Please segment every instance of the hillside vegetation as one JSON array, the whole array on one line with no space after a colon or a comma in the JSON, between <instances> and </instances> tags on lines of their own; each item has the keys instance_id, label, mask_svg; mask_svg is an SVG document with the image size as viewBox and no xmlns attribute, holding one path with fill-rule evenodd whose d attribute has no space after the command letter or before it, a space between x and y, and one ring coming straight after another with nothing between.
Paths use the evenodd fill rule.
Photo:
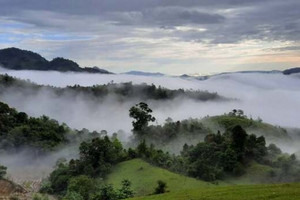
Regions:
<instances>
[{"instance_id":1,"label":"hillside vegetation","mask_svg":"<svg viewBox=\"0 0 300 200\"><path fill-rule=\"evenodd\" d=\"M223 115L204 118L202 121L205 125L215 131L217 129L221 130L221 131L229 129L237 125L239 125L243 127L246 131L252 134L256 134L257 136L261 136L261 135L265 136L268 140L272 141L276 140L281 139L288 141L292 138L288 135L287 130L281 127L274 126L270 124L262 122L262 120L261 119L255 120L251 118L249 118L243 115L242 116L230 114L227 114Z\"/></svg>"},{"instance_id":2,"label":"hillside vegetation","mask_svg":"<svg viewBox=\"0 0 300 200\"><path fill-rule=\"evenodd\" d=\"M38 118L29 117L26 113L17 111L6 104L0 102L0 151L16 151L24 147L28 147L43 150L49 149L53 148L58 145L66 142L66 135L68 130L65 126L60 124L56 121L45 116Z\"/></svg>"},{"instance_id":3,"label":"hillside vegetation","mask_svg":"<svg viewBox=\"0 0 300 200\"><path fill-rule=\"evenodd\" d=\"M129 109L129 115L132 119L133 134L125 149L115 133L110 137L104 130L99 133L95 131L91 133L86 129L80 131L71 129L67 126L45 116L38 118L29 117L26 113L19 112L5 104L0 102L0 122L1 144L0 148L3 152L8 151L17 151L26 147L40 151L48 150L73 144L79 144L79 152L77 157L65 159L59 159L49 177L43 181L40 192L50 194L64 200L97 200L101 199L114 200L140 196L167 193L164 199L184 198L193 199L202 195L204 199L239 199L242 193L251 190L255 193L252 198L281 199L286 197L285 189L279 194L268 193L269 190L274 190L272 185L264 185L258 188L251 186L239 187L233 192L233 187L223 187L227 184L243 184L300 182L300 163L295 154L284 153L274 144L267 144L264 136L257 136L245 130L250 128L264 131L268 130L277 131L284 134L275 137L290 138L285 129L266 124L261 121L247 118L241 110L218 116L201 119L191 119L175 122L171 119L167 119L165 124L161 126L148 125L156 119L152 114L152 109L143 101ZM179 137L188 137L196 139L198 134L204 137L201 141L199 137L194 144L186 144L177 147L179 153L175 154L167 152L159 146L153 145L162 141L171 144ZM225 130L215 132L208 128L209 123L216 124ZM8 85L16 80L8 76L3 76L3 81ZM2 166L2 177L5 176L6 167ZM59 94L60 88L53 88ZM289 185L281 185L286 188ZM36 85L32 84L36 87L43 87Z\"/></svg>"},{"instance_id":4,"label":"hillside vegetation","mask_svg":"<svg viewBox=\"0 0 300 200\"><path fill-rule=\"evenodd\" d=\"M173 148L187 144L196 144L200 141L203 141L206 136L213 133L221 132L225 132L238 125L247 131L248 134L254 134L257 136L264 136L268 144L273 143L277 144L280 146L297 146L300 139L300 129L287 129L269 124L264 122L260 119L254 119L250 118L245 115L238 115L229 113L217 116L208 116L201 119L189 119L178 121L173 121L171 118L167 119L163 125L151 125L146 128L143 138L149 143L154 143L158 147L173 153L179 154L178 148Z\"/></svg>"}]
</instances>

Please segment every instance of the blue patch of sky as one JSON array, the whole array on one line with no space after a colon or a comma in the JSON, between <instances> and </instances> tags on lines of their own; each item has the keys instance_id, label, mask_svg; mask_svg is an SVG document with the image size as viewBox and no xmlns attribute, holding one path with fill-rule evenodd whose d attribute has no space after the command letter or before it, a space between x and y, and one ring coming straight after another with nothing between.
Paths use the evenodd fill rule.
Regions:
<instances>
[{"instance_id":1,"label":"blue patch of sky","mask_svg":"<svg viewBox=\"0 0 300 200\"><path fill-rule=\"evenodd\" d=\"M49 34L45 34L41 35L40 39L48 40L59 41L63 41L80 40L88 40L94 38L90 36L81 36L65 34L55 34L47 33Z\"/></svg>"},{"instance_id":2,"label":"blue patch of sky","mask_svg":"<svg viewBox=\"0 0 300 200\"><path fill-rule=\"evenodd\" d=\"M19 34L14 34L4 33L0 33L0 43L17 43L21 41L25 38L23 35Z\"/></svg>"},{"instance_id":3,"label":"blue patch of sky","mask_svg":"<svg viewBox=\"0 0 300 200\"><path fill-rule=\"evenodd\" d=\"M72 34L64 34L52 32L45 32L47 31L37 34L33 32L27 32L26 30L26 34L22 34L22 29L27 29L31 27L32 25L27 24L23 23L20 23L12 21L6 21L0 20L0 43L14 42L18 42L24 39L29 38L37 38L42 40L57 41L62 41L83 40L87 40L92 39L95 37L93 36L80 36Z\"/></svg>"}]
</instances>

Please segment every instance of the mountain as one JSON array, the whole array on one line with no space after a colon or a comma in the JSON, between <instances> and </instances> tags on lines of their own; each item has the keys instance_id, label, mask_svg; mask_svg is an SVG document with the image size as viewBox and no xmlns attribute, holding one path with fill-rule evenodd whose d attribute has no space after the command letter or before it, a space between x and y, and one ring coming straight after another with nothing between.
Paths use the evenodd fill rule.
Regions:
<instances>
[{"instance_id":1,"label":"mountain","mask_svg":"<svg viewBox=\"0 0 300 200\"><path fill-rule=\"evenodd\" d=\"M145 76L154 76L158 77L165 76L165 74L159 73L144 72L142 71L131 71L123 73L126 74L132 75Z\"/></svg>"},{"instance_id":2,"label":"mountain","mask_svg":"<svg viewBox=\"0 0 300 200\"><path fill-rule=\"evenodd\" d=\"M38 54L33 52L19 49L15 48L6 48L8 49L4 49L0 50L0 63L4 68L18 70L26 70L24 69L33 70L37 70L35 69L42 70L47 70L47 66L49 63L47 60Z\"/></svg>"},{"instance_id":3,"label":"mountain","mask_svg":"<svg viewBox=\"0 0 300 200\"><path fill-rule=\"evenodd\" d=\"M101 69L97 67L90 68L90 67L81 68L77 63L71 60L60 57L54 59L50 61L47 60L39 54L29 51L16 48L7 48L0 50L0 66L8 69L17 70L32 70L51 71L49 70L64 72L82 72L95 73L108 74L112 74L111 72Z\"/></svg>"},{"instance_id":4,"label":"mountain","mask_svg":"<svg viewBox=\"0 0 300 200\"><path fill-rule=\"evenodd\" d=\"M295 67L297 68L291 68L283 71L283 74L288 75L296 73L300 73L300 67Z\"/></svg>"}]
</instances>

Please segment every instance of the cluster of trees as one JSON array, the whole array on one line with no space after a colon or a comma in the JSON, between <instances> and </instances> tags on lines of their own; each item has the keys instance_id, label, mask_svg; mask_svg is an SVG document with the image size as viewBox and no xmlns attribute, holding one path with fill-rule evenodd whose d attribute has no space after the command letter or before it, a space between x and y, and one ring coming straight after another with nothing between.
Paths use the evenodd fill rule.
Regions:
<instances>
[{"instance_id":1,"label":"cluster of trees","mask_svg":"<svg viewBox=\"0 0 300 200\"><path fill-rule=\"evenodd\" d=\"M155 121L155 117L152 116L152 111L145 102L141 102L133 106L129 111L129 116L134 119L132 123L133 127L132 131L137 141L140 141L144 139L148 141L148 143L154 143L159 146L170 144L176 140L182 140L186 141L193 140L197 140L203 139L207 135L213 132L208 128L199 120L195 119L191 119L179 121L174 122L171 118L166 119L166 122L162 125L149 125L149 123Z\"/></svg>"},{"instance_id":2,"label":"cluster of trees","mask_svg":"<svg viewBox=\"0 0 300 200\"><path fill-rule=\"evenodd\" d=\"M245 115L243 110L239 109L234 109L230 112L229 113L228 115L232 116L241 117L246 117L246 115Z\"/></svg>"},{"instance_id":3,"label":"cluster of trees","mask_svg":"<svg viewBox=\"0 0 300 200\"><path fill-rule=\"evenodd\" d=\"M118 138L110 138L107 136L102 137L97 137L89 141L85 141L80 144L79 151L79 159L72 159L68 162L64 161L58 163L56 168L50 175L48 179L43 182L40 192L45 193L54 194L65 200L75 199L76 200L94 200L103 199L112 200L123 199L133 197L134 193L132 189L130 180L123 180L121 184L121 188L117 189L110 185L105 184L103 180L110 171L113 166L120 162L136 158L141 158L152 163L168 169L174 161L167 163L166 160L171 159L177 159L171 155L160 150L156 150L152 144L149 149L145 141L141 142L135 149L124 149ZM154 194L158 194L167 192L167 183L159 180L155 189Z\"/></svg>"},{"instance_id":4,"label":"cluster of trees","mask_svg":"<svg viewBox=\"0 0 300 200\"><path fill-rule=\"evenodd\" d=\"M187 169L187 173L191 176L209 181L220 179L226 174L241 175L246 171L247 165L250 161L263 162L264 158L267 154L267 148L264 136L258 137L254 135L248 135L242 127L238 125L231 130L223 134L220 133L207 135L204 142L202 142L194 146L185 145L181 154L186 160L188 168Z\"/></svg>"},{"instance_id":5,"label":"cluster of trees","mask_svg":"<svg viewBox=\"0 0 300 200\"><path fill-rule=\"evenodd\" d=\"M211 93L207 91L196 91L179 89L177 90L172 90L158 86L158 87L153 84L152 85L148 85L144 83L142 84L133 84L132 82L120 83L112 83L114 82L104 85L97 85L90 87L84 87L77 85L67 87L73 90L82 92L87 94L91 94L98 97L101 96L105 96L109 94L115 94L121 97L126 98L134 98L139 97L143 100L153 99L156 100L168 100L173 99L179 97L184 97L202 101L215 100L219 100L223 98L216 93Z\"/></svg>"},{"instance_id":6,"label":"cluster of trees","mask_svg":"<svg viewBox=\"0 0 300 200\"><path fill-rule=\"evenodd\" d=\"M23 147L28 147L36 149L44 150L51 149L62 143L66 142L66 136L68 129L64 124L60 124L56 121L45 116L39 118L29 117L26 113L22 112L18 112L14 109L9 107L7 104L0 102L0 149L7 151L16 151Z\"/></svg>"},{"instance_id":7,"label":"cluster of trees","mask_svg":"<svg viewBox=\"0 0 300 200\"><path fill-rule=\"evenodd\" d=\"M208 181L214 181L223 177L227 174L238 176L244 174L249 163L255 162L270 166L278 169L276 174L275 170L271 173L273 177L281 180L286 179L290 180L299 179L300 165L297 161L294 154L290 156L284 155L276 145L272 144L267 148L264 136L257 137L255 134L248 135L241 125L234 125L236 121L233 122L226 119L224 123L228 126L224 134L219 133L213 135L210 130L204 128L201 122L191 120L180 122L173 122L169 118L164 126L149 126L148 123L155 119L151 114L152 110L144 103L140 103L130 109L130 117L134 118L133 125L133 132L136 136L136 138L143 141L138 146L135 151L130 149L131 155L141 157L158 166L163 167L172 171L185 174L190 176ZM156 150L153 145L147 146L145 139L150 143L154 141L156 144L165 143L173 138L178 136L178 133L184 133L185 131L190 135L194 132L198 135L202 133L205 137L204 142L201 142L196 145L190 145L185 144L179 156L171 155L160 150ZM233 110L229 116L239 119L249 121L242 110Z\"/></svg>"},{"instance_id":8,"label":"cluster of trees","mask_svg":"<svg viewBox=\"0 0 300 200\"><path fill-rule=\"evenodd\" d=\"M78 196L84 200L103 199L121 199L131 197L133 193L130 187L131 182L125 179L122 183L122 189L116 190L110 185L104 185L101 181L110 171L111 167L116 164L129 158L127 152L123 147L119 140L115 138L111 140L107 135L103 137L97 137L87 142L86 141L81 143L79 149L79 158L70 160L68 163L59 163L56 169L50 174L49 179L43 186L41 191L64 196L65 199L72 199L71 196Z\"/></svg>"},{"instance_id":9,"label":"cluster of trees","mask_svg":"<svg viewBox=\"0 0 300 200\"><path fill-rule=\"evenodd\" d=\"M264 136L249 135L239 124L222 133L212 134L206 134L204 141L194 145L189 145L185 144L179 155L171 154L160 149L156 149L154 145L146 142L145 135L152 136L146 131L150 130L148 123L154 120L151 109L144 103L139 103L130 110L130 114L135 120L133 123L133 131L140 143L134 148L124 149L121 143L116 137L110 138L104 134L96 135L94 139L82 142L79 148L79 158L64 162L59 163L57 167L50 175L48 181L43 186L41 190L43 192L59 195L64 199L82 199L86 200L107 199L121 199L132 197L133 193L130 187L131 184L129 180L123 180L121 189L116 189L111 185L104 184L103 180L110 171L111 167L120 162L136 158L141 158L150 163L177 173L208 181L216 181L222 179L227 175L240 176L244 174L251 163L258 163L270 166L274 171L270 172L270 178L279 181L292 181L299 180L300 164L296 159L295 155L291 155L283 154L279 148L272 144L267 147ZM155 190L155 194L166 192L166 183L162 182L158 182L158 186ZM178 126L178 124L168 120L167 124L171 126ZM194 130L195 127L188 126L188 129ZM156 125L151 128L155 129Z\"/></svg>"},{"instance_id":10,"label":"cluster of trees","mask_svg":"<svg viewBox=\"0 0 300 200\"><path fill-rule=\"evenodd\" d=\"M96 98L100 100L110 95L114 95L114 97L117 97L119 101L139 99L142 100L171 100L177 98L187 98L196 100L201 101L216 100L220 100L225 99L216 93L211 93L207 91L196 91L179 89L177 90L172 90L160 87L154 85L140 84L133 84L132 82L122 83L110 83L102 85L97 85L85 87L77 85L65 87L66 88L58 88L50 86L45 86L39 85L26 81L11 77L7 75L0 75L0 94L13 87L16 90L25 94L36 94L41 89L46 89L51 91L58 96L58 97L65 94L71 96L75 96L79 94L83 94L84 96Z\"/></svg>"},{"instance_id":11,"label":"cluster of trees","mask_svg":"<svg viewBox=\"0 0 300 200\"><path fill-rule=\"evenodd\" d=\"M238 125L224 133L210 134L205 137L204 141L194 145L184 145L180 155L176 155L170 154L159 149L155 149L153 144L148 145L144 139L135 149L129 149L128 154L132 157L139 157L154 165L167 169L171 171L207 181L213 181L220 180L229 175L232 176L239 176L243 175L251 164L256 163L269 166L273 169L270 173L270 181L275 181L279 182L286 181L300 181L300 164L294 155L283 154L279 148L273 144L266 146L265 138L262 136L258 137L252 134L250 135L240 126Z\"/></svg>"},{"instance_id":12,"label":"cluster of trees","mask_svg":"<svg viewBox=\"0 0 300 200\"><path fill-rule=\"evenodd\" d=\"M78 130L74 130L70 129L67 125L63 123L61 124L57 121L50 118L46 116L42 116L38 118L30 117L24 112L18 112L15 108L11 108L6 104L0 101L0 153L8 152L12 153L17 152L26 148L26 150L32 150L36 156L54 150L56 150L57 147L69 144L78 144L84 141L90 141L94 138L108 135L107 134L107 131L103 130L100 132L95 131L91 132L87 129ZM113 135L116 137L116 134Z\"/></svg>"}]
</instances>

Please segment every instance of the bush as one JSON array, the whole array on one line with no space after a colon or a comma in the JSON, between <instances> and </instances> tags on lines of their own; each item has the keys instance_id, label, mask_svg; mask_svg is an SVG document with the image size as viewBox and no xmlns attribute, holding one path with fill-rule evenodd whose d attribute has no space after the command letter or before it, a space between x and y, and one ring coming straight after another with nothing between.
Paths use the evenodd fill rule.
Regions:
<instances>
[{"instance_id":1,"label":"bush","mask_svg":"<svg viewBox=\"0 0 300 200\"><path fill-rule=\"evenodd\" d=\"M132 189L131 188L131 182L129 180L125 179L122 182L122 187L119 191L118 197L120 198L118 199L124 199L129 198L134 196L134 193Z\"/></svg>"},{"instance_id":2,"label":"bush","mask_svg":"<svg viewBox=\"0 0 300 200\"><path fill-rule=\"evenodd\" d=\"M101 187L99 192L97 193L93 196L92 196L91 200L117 200L119 199L118 196L117 192L114 189L112 185L105 185Z\"/></svg>"},{"instance_id":3,"label":"bush","mask_svg":"<svg viewBox=\"0 0 300 200\"><path fill-rule=\"evenodd\" d=\"M161 194L166 192L167 185L166 182L159 180L157 182L158 185L155 189L155 190L154 194Z\"/></svg>"}]
</instances>

